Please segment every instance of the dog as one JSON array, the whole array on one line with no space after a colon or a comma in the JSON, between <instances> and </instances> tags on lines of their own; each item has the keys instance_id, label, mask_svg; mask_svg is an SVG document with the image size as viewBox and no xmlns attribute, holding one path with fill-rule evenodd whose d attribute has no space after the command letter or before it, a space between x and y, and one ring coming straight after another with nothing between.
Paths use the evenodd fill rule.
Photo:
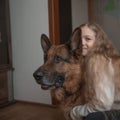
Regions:
<instances>
[{"instance_id":1,"label":"dog","mask_svg":"<svg viewBox=\"0 0 120 120\"><path fill-rule=\"evenodd\" d=\"M34 78L35 78L37 83L40 84L42 89L46 90L50 89L54 90L54 94L53 99L57 100L61 109L65 112L69 111L72 107L78 104L82 104L86 101L82 99L84 97L80 97L78 96L82 96L82 90L84 83L84 82L81 77L82 71L81 72L82 55L81 44L79 38L80 40L80 29L78 28L76 28L73 32L71 36L69 41L67 43L58 45L52 45L48 37L44 34L41 35L41 44L43 49L44 55L44 64L37 69L33 74Z\"/></svg>"}]
</instances>

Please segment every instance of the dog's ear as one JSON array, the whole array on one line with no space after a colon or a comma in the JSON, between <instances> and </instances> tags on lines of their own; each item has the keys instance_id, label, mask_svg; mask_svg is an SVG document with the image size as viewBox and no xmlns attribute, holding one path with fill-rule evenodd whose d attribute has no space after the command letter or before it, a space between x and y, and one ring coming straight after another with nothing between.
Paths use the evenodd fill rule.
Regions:
<instances>
[{"instance_id":1,"label":"dog's ear","mask_svg":"<svg viewBox=\"0 0 120 120\"><path fill-rule=\"evenodd\" d=\"M42 34L41 37L41 45L43 49L44 53L45 55L51 46L51 43L48 37L44 34Z\"/></svg>"},{"instance_id":2,"label":"dog's ear","mask_svg":"<svg viewBox=\"0 0 120 120\"><path fill-rule=\"evenodd\" d=\"M70 40L70 44L69 42L72 52L73 51L77 49L81 49L82 45L81 36L81 32L80 28L76 28L73 32Z\"/></svg>"}]
</instances>

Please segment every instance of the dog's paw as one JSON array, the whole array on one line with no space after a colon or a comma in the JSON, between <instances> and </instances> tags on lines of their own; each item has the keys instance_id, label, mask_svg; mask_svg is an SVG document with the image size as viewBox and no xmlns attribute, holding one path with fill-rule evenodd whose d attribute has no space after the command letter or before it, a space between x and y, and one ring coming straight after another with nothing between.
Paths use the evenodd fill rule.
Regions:
<instances>
[{"instance_id":1,"label":"dog's paw","mask_svg":"<svg viewBox=\"0 0 120 120\"><path fill-rule=\"evenodd\" d=\"M63 101L65 97L65 92L63 88L58 88L55 93L56 99L59 101Z\"/></svg>"}]
</instances>

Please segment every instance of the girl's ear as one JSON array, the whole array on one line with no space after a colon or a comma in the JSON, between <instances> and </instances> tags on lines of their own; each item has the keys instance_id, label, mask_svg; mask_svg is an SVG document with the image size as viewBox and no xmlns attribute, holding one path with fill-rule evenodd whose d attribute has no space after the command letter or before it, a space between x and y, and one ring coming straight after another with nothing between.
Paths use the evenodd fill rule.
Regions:
<instances>
[{"instance_id":1,"label":"girl's ear","mask_svg":"<svg viewBox=\"0 0 120 120\"><path fill-rule=\"evenodd\" d=\"M69 42L71 50L73 51L77 49L81 49L82 47L81 33L81 32L80 28L76 28L73 32L70 40L70 44Z\"/></svg>"},{"instance_id":2,"label":"girl's ear","mask_svg":"<svg viewBox=\"0 0 120 120\"><path fill-rule=\"evenodd\" d=\"M41 45L44 52L45 55L51 46L51 43L48 37L44 34L42 34L41 37Z\"/></svg>"}]
</instances>

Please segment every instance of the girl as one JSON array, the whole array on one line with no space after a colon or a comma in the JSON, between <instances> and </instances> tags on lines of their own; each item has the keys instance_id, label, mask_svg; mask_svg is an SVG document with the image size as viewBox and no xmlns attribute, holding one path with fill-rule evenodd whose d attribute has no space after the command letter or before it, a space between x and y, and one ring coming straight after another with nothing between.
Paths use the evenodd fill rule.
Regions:
<instances>
[{"instance_id":1,"label":"girl","mask_svg":"<svg viewBox=\"0 0 120 120\"><path fill-rule=\"evenodd\" d=\"M84 117L88 115L87 119L85 120L89 120L89 116L91 117L92 116L87 114L99 111L106 111L111 110L114 102L115 88L115 86L113 82L114 70L112 63L112 60L120 55L119 52L110 41L105 33L98 24L92 23L85 23L80 26L81 33L82 47L82 54L84 57L84 78L86 82L86 94L85 96L88 101L86 104L78 106L75 107L71 110L70 115L73 120L80 120L81 116ZM99 117L97 117L98 114L96 113L97 120L104 120L104 116L102 119Z\"/></svg>"}]
</instances>

